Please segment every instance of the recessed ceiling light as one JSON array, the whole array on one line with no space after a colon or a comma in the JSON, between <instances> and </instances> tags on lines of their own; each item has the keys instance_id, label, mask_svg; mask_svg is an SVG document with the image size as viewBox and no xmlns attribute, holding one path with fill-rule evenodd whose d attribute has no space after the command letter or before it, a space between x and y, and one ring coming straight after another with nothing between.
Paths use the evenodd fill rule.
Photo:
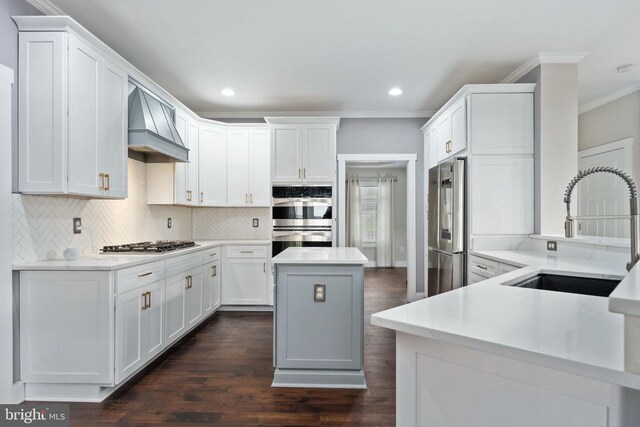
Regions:
<instances>
[{"instance_id":1,"label":"recessed ceiling light","mask_svg":"<svg viewBox=\"0 0 640 427\"><path fill-rule=\"evenodd\" d=\"M230 97L235 95L235 91L233 89L229 88L226 88L221 91L221 93L222 95Z\"/></svg>"},{"instance_id":2,"label":"recessed ceiling light","mask_svg":"<svg viewBox=\"0 0 640 427\"><path fill-rule=\"evenodd\" d=\"M626 64L618 67L616 69L618 73L626 73L632 71L634 67L634 64Z\"/></svg>"},{"instance_id":3,"label":"recessed ceiling light","mask_svg":"<svg viewBox=\"0 0 640 427\"><path fill-rule=\"evenodd\" d=\"M394 87L388 91L388 94L392 96L398 96L402 94L403 93L402 89L398 88L399 87Z\"/></svg>"}]
</instances>

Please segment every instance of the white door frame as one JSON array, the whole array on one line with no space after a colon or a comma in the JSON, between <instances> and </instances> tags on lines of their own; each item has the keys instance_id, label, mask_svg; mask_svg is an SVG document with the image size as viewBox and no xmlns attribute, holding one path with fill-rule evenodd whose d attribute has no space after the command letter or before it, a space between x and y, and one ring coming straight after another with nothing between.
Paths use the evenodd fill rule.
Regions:
<instances>
[{"instance_id":1,"label":"white door frame","mask_svg":"<svg viewBox=\"0 0 640 427\"><path fill-rule=\"evenodd\" d=\"M338 246L346 246L346 227L345 223L346 217L346 162L382 162L390 161L399 162L407 162L407 263L407 297L408 301L414 301L420 298L416 291L416 177L416 168L417 154L341 154L337 156L338 160L338 183L339 211L337 220L338 226Z\"/></svg>"}]
</instances>

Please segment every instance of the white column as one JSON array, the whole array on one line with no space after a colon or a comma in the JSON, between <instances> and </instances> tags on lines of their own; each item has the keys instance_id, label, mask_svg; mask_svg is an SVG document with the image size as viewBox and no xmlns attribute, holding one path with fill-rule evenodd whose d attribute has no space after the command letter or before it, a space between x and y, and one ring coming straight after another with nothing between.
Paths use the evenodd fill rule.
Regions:
<instances>
[{"instance_id":1,"label":"white column","mask_svg":"<svg viewBox=\"0 0 640 427\"><path fill-rule=\"evenodd\" d=\"M12 222L11 193L11 172L12 168L11 157L11 103L12 95L11 90L14 79L14 71L0 64L0 158L2 162L0 166L0 222L5 225L5 236L0 241L0 403L14 403L13 382L13 321L12 262L12 239L10 233L10 229Z\"/></svg>"}]
</instances>

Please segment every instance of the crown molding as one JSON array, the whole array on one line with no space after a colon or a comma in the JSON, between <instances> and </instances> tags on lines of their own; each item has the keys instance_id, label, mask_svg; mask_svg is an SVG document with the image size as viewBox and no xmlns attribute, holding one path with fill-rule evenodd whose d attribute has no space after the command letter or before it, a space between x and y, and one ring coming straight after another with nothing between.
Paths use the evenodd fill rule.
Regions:
<instances>
[{"instance_id":1,"label":"crown molding","mask_svg":"<svg viewBox=\"0 0 640 427\"><path fill-rule=\"evenodd\" d=\"M344 118L427 118L435 114L436 110L412 111L407 111L265 111L243 112L226 112L222 111L208 112L202 111L196 112L200 117L213 119L234 118L242 119L253 118L263 118L268 116L301 117L306 117L310 116L317 117L326 117L330 116Z\"/></svg>"},{"instance_id":2,"label":"crown molding","mask_svg":"<svg viewBox=\"0 0 640 427\"><path fill-rule=\"evenodd\" d=\"M539 52L539 53L526 61L501 81L500 83L514 83L535 68L541 64L578 63L586 56L587 52Z\"/></svg>"},{"instance_id":3,"label":"crown molding","mask_svg":"<svg viewBox=\"0 0 640 427\"><path fill-rule=\"evenodd\" d=\"M67 15L60 8L56 6L49 0L24 0L42 12L46 15Z\"/></svg>"},{"instance_id":4,"label":"crown molding","mask_svg":"<svg viewBox=\"0 0 640 427\"><path fill-rule=\"evenodd\" d=\"M640 82L636 82L632 84L627 86L626 86L582 104L579 107L578 113L581 114L592 110L596 108L616 100L627 95L640 90Z\"/></svg>"}]
</instances>

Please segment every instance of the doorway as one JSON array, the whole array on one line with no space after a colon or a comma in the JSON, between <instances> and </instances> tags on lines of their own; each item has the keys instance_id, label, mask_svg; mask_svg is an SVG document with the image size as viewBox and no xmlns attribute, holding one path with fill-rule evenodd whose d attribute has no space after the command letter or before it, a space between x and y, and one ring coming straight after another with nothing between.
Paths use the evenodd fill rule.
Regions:
<instances>
[{"instance_id":1,"label":"doorway","mask_svg":"<svg viewBox=\"0 0 640 427\"><path fill-rule=\"evenodd\" d=\"M337 225L339 246L358 246L370 261L369 266L407 267L407 301L413 301L421 297L416 293L416 213L415 170L417 154L347 154L338 156L338 210ZM360 206L359 212L365 212L359 216L361 243L353 245L353 236L348 235L350 218L348 206L348 179L359 181L357 189L360 193L358 200L368 206ZM382 224L388 223L392 236L386 236L382 246L375 236L381 231L379 218L383 219ZM380 209L390 209L380 218L377 211L380 203ZM367 214L367 210L376 210L375 214ZM397 204L403 204L401 209Z\"/></svg>"}]
</instances>

